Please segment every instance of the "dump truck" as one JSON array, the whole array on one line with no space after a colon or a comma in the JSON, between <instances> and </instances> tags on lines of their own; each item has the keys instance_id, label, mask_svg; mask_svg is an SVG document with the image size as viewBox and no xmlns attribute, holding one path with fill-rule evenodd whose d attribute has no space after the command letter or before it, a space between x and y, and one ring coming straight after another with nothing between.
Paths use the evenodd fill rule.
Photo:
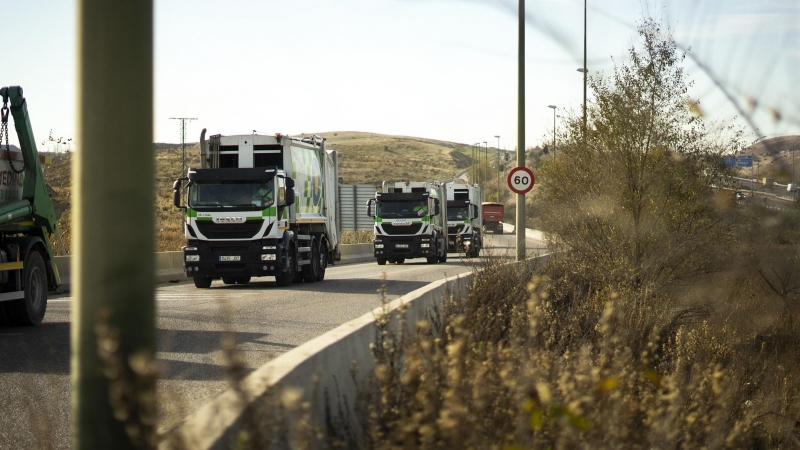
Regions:
<instances>
[{"instance_id":1,"label":"dump truck","mask_svg":"<svg viewBox=\"0 0 800 450\"><path fill-rule=\"evenodd\" d=\"M49 195L42 169L43 158L38 153L22 88L18 86L0 87L2 102L0 110L0 325L39 325L46 313L48 289L55 290L61 282L50 241L51 237L57 239L57 216L54 204ZM9 110L14 122L14 126L20 146L19 151L13 151L9 143Z\"/></svg>"},{"instance_id":2,"label":"dump truck","mask_svg":"<svg viewBox=\"0 0 800 450\"><path fill-rule=\"evenodd\" d=\"M485 202L482 205L482 217L484 229L487 231L491 231L496 234L503 234L503 226L502 222L504 218L504 204Z\"/></svg>"},{"instance_id":3,"label":"dump truck","mask_svg":"<svg viewBox=\"0 0 800 450\"><path fill-rule=\"evenodd\" d=\"M455 179L447 182L447 210L448 242L449 252L464 252L467 257L477 257L482 247L482 238L481 234L482 222L482 213L481 190L478 184L471 185L461 179Z\"/></svg>"},{"instance_id":4,"label":"dump truck","mask_svg":"<svg viewBox=\"0 0 800 450\"><path fill-rule=\"evenodd\" d=\"M309 283L324 280L327 265L340 259L338 230L336 226L338 178L337 152L325 148L325 139L317 136L298 138L280 134L214 135L206 139L205 128L200 139L201 167L188 169L186 176L176 180L173 186L173 201L177 207L185 210L185 231L187 243L183 250L185 272L198 288L209 288L216 278L227 284L247 284L254 277L274 277L279 286L288 286L295 282ZM186 201L183 205L184 189Z\"/></svg>"},{"instance_id":5,"label":"dump truck","mask_svg":"<svg viewBox=\"0 0 800 450\"><path fill-rule=\"evenodd\" d=\"M401 264L407 259L426 258L428 264L447 261L447 183L435 182L404 181L383 181L381 192L376 192L375 197L367 201L367 215L375 219L373 245L374 256L379 264L384 266L387 262Z\"/></svg>"}]
</instances>

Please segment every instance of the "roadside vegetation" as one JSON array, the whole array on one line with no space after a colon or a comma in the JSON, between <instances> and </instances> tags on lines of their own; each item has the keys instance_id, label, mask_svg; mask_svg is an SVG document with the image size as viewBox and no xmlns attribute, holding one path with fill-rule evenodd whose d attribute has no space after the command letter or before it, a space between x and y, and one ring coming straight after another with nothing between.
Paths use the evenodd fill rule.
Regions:
<instances>
[{"instance_id":1,"label":"roadside vegetation","mask_svg":"<svg viewBox=\"0 0 800 450\"><path fill-rule=\"evenodd\" d=\"M360 415L365 441L352 440L357 433L332 432L329 437L332 446L388 449L411 448L798 448L800 444L800 292L800 210L778 211L748 204L738 205L726 187L729 173L717 163L720 154L741 149L740 134L734 129L720 135L694 114L680 52L658 23L646 19L640 26L640 42L630 50L629 59L606 76L592 77L589 85L594 93L586 131L579 116L568 118L557 157L544 160L538 167L541 183L532 198L551 251L547 264L501 264L486 257L467 297L447 300L433 318L416 324L416 333L397 332L384 321L375 346L376 370L361 385Z\"/></svg>"}]
</instances>

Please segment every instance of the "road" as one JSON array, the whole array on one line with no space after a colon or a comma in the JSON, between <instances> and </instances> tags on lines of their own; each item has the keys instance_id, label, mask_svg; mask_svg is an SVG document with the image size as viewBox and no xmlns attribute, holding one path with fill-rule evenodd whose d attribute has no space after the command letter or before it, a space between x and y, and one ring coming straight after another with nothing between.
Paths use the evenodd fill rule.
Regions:
<instances>
[{"instance_id":1,"label":"road","mask_svg":"<svg viewBox=\"0 0 800 450\"><path fill-rule=\"evenodd\" d=\"M157 356L159 365L158 398L160 428L169 427L229 386L228 359L220 344L224 336L232 336L247 373L280 354L380 306L379 290L385 273L387 298L392 299L444 277L469 272L469 264L451 252L447 263L428 265L421 259L408 260L405 264L380 266L373 262L329 267L323 283L297 284L287 288L278 288L271 278L241 286L227 286L216 280L210 290L198 290L190 283L166 284L157 286ZM44 323L37 328L0 328L0 449L33 448L69 448L70 384L70 315L74 299L68 296L57 296L50 299ZM500 257L514 254L514 235L489 235L487 239L492 252ZM538 253L544 243L531 239L525 239L530 254Z\"/></svg>"}]
</instances>

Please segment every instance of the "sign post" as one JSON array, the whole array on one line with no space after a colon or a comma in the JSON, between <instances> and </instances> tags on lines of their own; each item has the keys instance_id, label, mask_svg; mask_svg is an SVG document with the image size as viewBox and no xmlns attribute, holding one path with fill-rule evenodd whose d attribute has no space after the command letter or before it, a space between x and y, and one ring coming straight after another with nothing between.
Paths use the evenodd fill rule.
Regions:
<instances>
[{"instance_id":1,"label":"sign post","mask_svg":"<svg viewBox=\"0 0 800 450\"><path fill-rule=\"evenodd\" d=\"M510 190L517 194L517 211L518 211L515 231L516 235L517 249L517 262L522 260L526 257L525 240L525 217L524 212L525 194L531 190L535 183L535 179L531 170L523 166L510 169L507 180L507 183ZM519 214L520 210L520 205L522 205L523 214Z\"/></svg>"}]
</instances>

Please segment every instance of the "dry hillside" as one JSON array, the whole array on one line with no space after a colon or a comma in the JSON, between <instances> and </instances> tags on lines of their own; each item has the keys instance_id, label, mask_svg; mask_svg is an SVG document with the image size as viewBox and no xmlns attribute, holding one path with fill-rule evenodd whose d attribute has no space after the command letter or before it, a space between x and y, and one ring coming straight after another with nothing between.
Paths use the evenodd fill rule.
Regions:
<instances>
[{"instance_id":1,"label":"dry hillside","mask_svg":"<svg viewBox=\"0 0 800 450\"><path fill-rule=\"evenodd\" d=\"M793 149L796 151L800 150L800 135L789 135L765 139L744 149L741 154L753 154L756 167L753 170L752 175L760 178L771 177L781 183L787 183L791 180L792 169ZM743 168L738 170L741 176L747 178L751 178L751 169ZM800 159L795 161L795 179L800 178ZM799 154L794 157L800 158Z\"/></svg>"}]
</instances>

